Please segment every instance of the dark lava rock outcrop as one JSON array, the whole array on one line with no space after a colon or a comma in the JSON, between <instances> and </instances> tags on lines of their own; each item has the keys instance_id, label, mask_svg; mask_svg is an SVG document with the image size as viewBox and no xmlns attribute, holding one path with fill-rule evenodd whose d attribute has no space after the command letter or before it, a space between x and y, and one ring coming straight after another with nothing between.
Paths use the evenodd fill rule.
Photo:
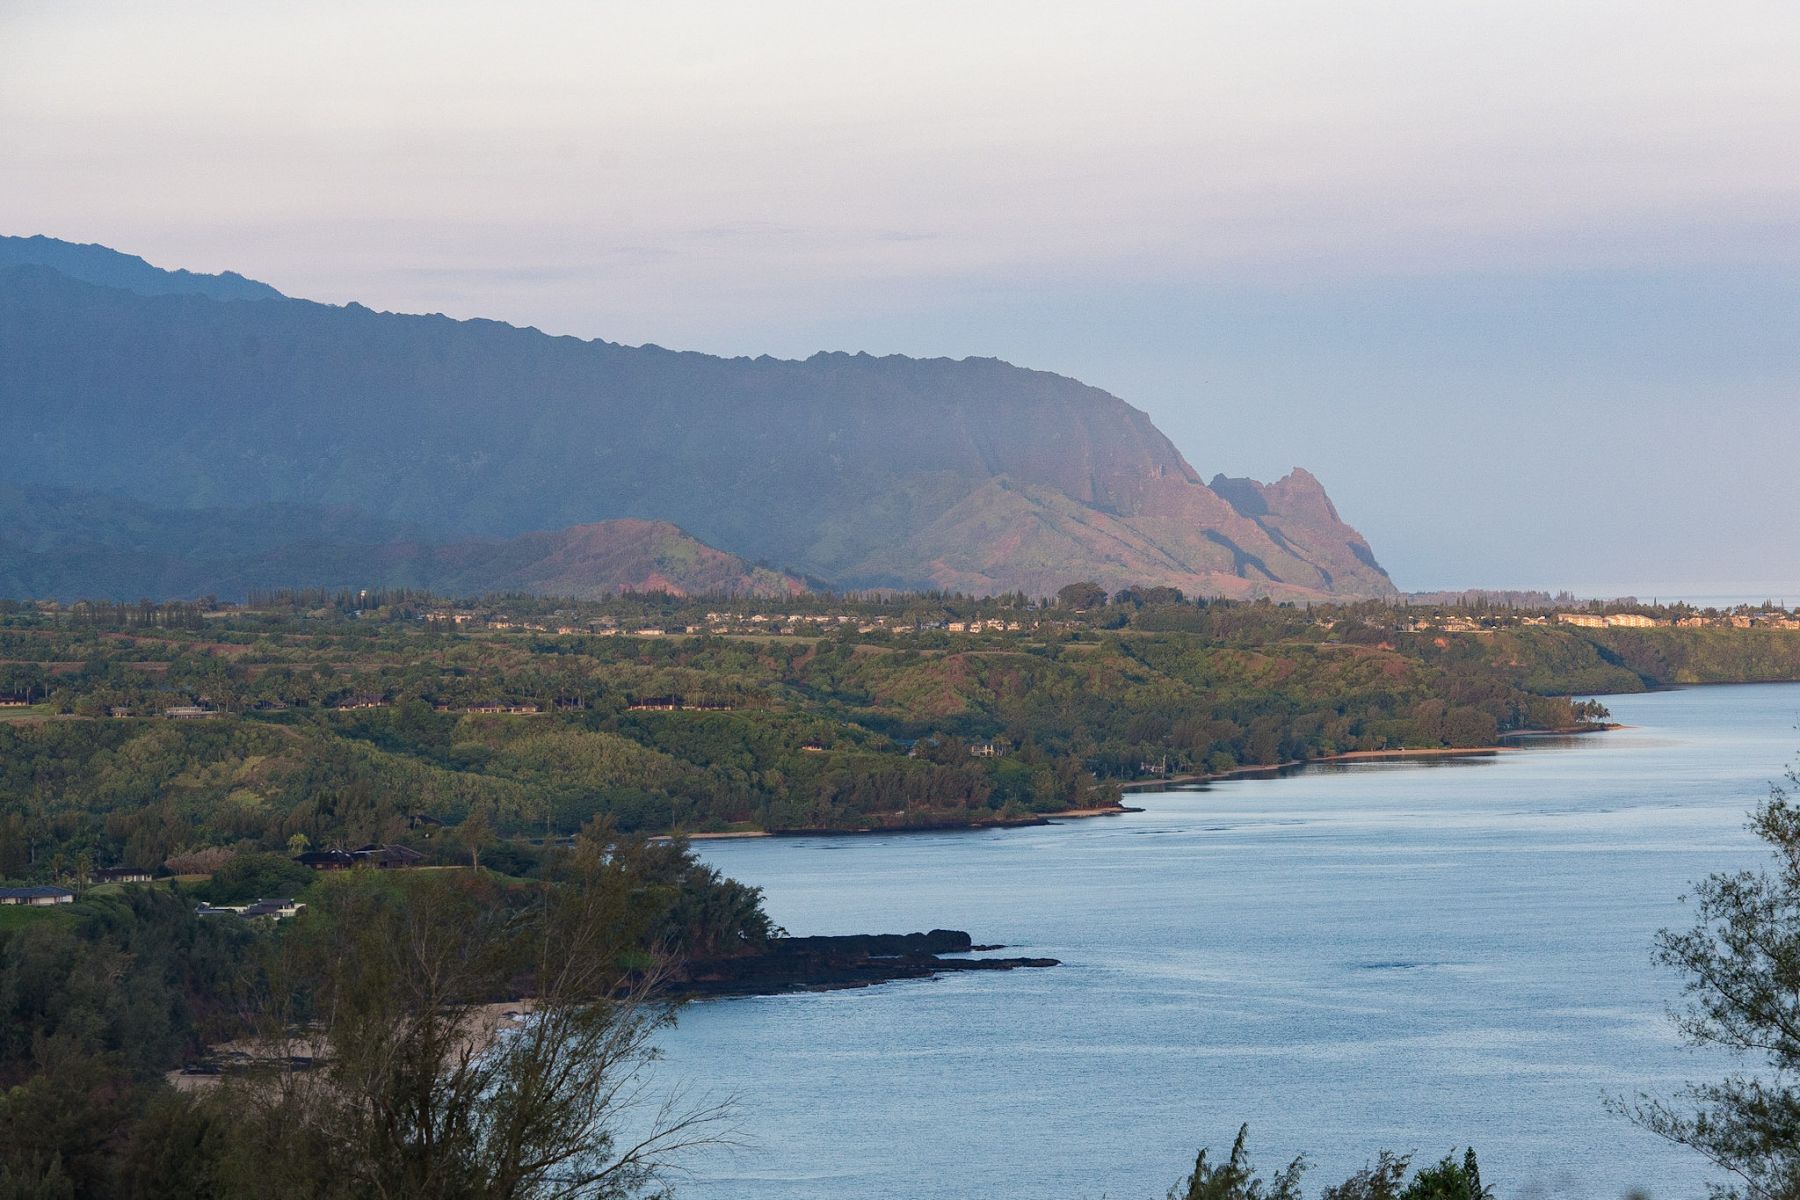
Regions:
<instances>
[{"instance_id":1,"label":"dark lava rock outcrop","mask_svg":"<svg viewBox=\"0 0 1800 1200\"><path fill-rule=\"evenodd\" d=\"M775 938L765 953L726 958L691 961L670 988L687 996L743 996L856 988L896 980L926 978L954 971L1006 970L1057 966L1057 959L1021 957L949 957L1005 948L998 946L976 946L968 932L938 929L923 933Z\"/></svg>"}]
</instances>

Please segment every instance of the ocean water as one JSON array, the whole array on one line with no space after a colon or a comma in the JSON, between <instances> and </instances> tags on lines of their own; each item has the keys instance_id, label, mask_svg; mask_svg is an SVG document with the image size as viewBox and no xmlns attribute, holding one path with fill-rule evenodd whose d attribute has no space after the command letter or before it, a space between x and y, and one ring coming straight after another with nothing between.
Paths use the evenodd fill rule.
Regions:
<instances>
[{"instance_id":1,"label":"ocean water","mask_svg":"<svg viewBox=\"0 0 1800 1200\"><path fill-rule=\"evenodd\" d=\"M695 1197L1161 1198L1203 1143L1222 1149L1246 1120L1255 1161L1272 1167L1305 1151L1314 1188L1340 1180L1385 1147L1433 1158L1471 1142L1502 1197L1701 1196L1707 1174L1701 1163L1606 1112L1602 1098L1717 1073L1721 1061L1682 1047L1664 1016L1679 982L1651 963L1655 930L1685 920L1679 896L1692 879L1759 861L1743 819L1800 747L1800 685L1699 688L1607 700L1625 731L1551 741L1490 758L1312 768L1289 776L1140 796L1143 813L1019 830L703 843L703 858L765 891L772 916L796 935L959 928L1018 953L1063 959L1056 969L963 975L848 992L696 1003L666 1038L659 1079L737 1101L744 1148L695 1154L678 1194Z\"/></svg>"}]
</instances>

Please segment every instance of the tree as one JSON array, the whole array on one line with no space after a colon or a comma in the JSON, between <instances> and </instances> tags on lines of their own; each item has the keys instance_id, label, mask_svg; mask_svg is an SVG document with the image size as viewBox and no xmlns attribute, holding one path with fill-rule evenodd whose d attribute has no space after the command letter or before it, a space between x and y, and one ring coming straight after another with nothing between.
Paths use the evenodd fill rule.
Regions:
<instances>
[{"instance_id":1,"label":"tree","mask_svg":"<svg viewBox=\"0 0 1800 1200\"><path fill-rule=\"evenodd\" d=\"M1420 1169L1398 1200L1491 1200L1493 1190L1482 1185L1475 1150L1468 1148L1459 1163L1452 1155L1447 1155L1437 1163Z\"/></svg>"},{"instance_id":2,"label":"tree","mask_svg":"<svg viewBox=\"0 0 1800 1200\"><path fill-rule=\"evenodd\" d=\"M1410 1181L1406 1178L1411 1156L1382 1151L1373 1165L1364 1168L1342 1183L1324 1188L1318 1200L1492 1200L1493 1190L1482 1185L1475 1150L1467 1149L1459 1163L1452 1154L1416 1172ZM1301 1156L1266 1182L1249 1165L1246 1149L1247 1125L1240 1128L1227 1161L1221 1165L1209 1164L1204 1148L1199 1154L1192 1175L1168 1194L1168 1200L1301 1200L1300 1179L1307 1166Z\"/></svg>"},{"instance_id":3,"label":"tree","mask_svg":"<svg viewBox=\"0 0 1800 1200\"><path fill-rule=\"evenodd\" d=\"M255 853L236 856L218 868L209 880L198 889L211 903L225 905L246 903L259 899L293 895L313 882L314 873L307 867L279 854Z\"/></svg>"},{"instance_id":4,"label":"tree","mask_svg":"<svg viewBox=\"0 0 1800 1200\"><path fill-rule=\"evenodd\" d=\"M1658 961L1684 974L1687 1005L1676 1017L1679 1030L1692 1045L1727 1049L1752 1065L1717 1081L1689 1084L1672 1100L1643 1095L1613 1104L1643 1127L1708 1159L1735 1179L1710 1188L1715 1200L1783 1200L1800 1195L1800 970L1800 813L1792 796L1800 777L1790 768L1787 787L1773 786L1768 799L1751 814L1750 827L1766 843L1775 859L1771 868L1711 875L1692 890L1696 924L1684 931L1663 930L1657 937Z\"/></svg>"},{"instance_id":5,"label":"tree","mask_svg":"<svg viewBox=\"0 0 1800 1200\"><path fill-rule=\"evenodd\" d=\"M487 819L481 810L477 809L470 812L457 828L458 839L470 855L472 869L479 870L481 850L493 841L493 831Z\"/></svg>"},{"instance_id":6,"label":"tree","mask_svg":"<svg viewBox=\"0 0 1800 1200\"><path fill-rule=\"evenodd\" d=\"M1321 1194L1321 1200L1402 1200L1409 1158L1383 1151L1372 1166L1366 1167L1339 1185L1326 1188Z\"/></svg>"},{"instance_id":7,"label":"tree","mask_svg":"<svg viewBox=\"0 0 1800 1200\"><path fill-rule=\"evenodd\" d=\"M1107 602L1108 593L1099 585L1091 581L1081 581L1066 585L1057 591L1057 601L1061 607L1078 610L1083 610L1104 606Z\"/></svg>"},{"instance_id":8,"label":"tree","mask_svg":"<svg viewBox=\"0 0 1800 1200\"><path fill-rule=\"evenodd\" d=\"M1226 1162L1221 1165L1209 1164L1207 1149L1199 1150L1193 1171L1185 1182L1169 1192L1167 1200L1301 1200L1300 1179L1305 1169L1304 1157L1297 1157L1267 1183L1256 1175L1248 1160L1246 1145L1248 1128L1247 1124L1240 1127Z\"/></svg>"},{"instance_id":9,"label":"tree","mask_svg":"<svg viewBox=\"0 0 1800 1200\"><path fill-rule=\"evenodd\" d=\"M677 1094L658 1099L647 1089L652 1037L672 1020L669 1006L652 998L663 974L642 946L651 907L643 903L642 881L604 846L583 838L565 866L563 883L522 892L475 873L422 873L403 880L355 872L320 880L308 910L272 953L260 1043L264 1061L284 1064L318 1057L322 1066L227 1083L221 1103L239 1114L226 1176L275 1197L405 1196L436 1200L615 1200L652 1193L674 1154L722 1138L723 1106L690 1104ZM490 1006L522 990L529 1015L515 1030L496 1031Z\"/></svg>"},{"instance_id":10,"label":"tree","mask_svg":"<svg viewBox=\"0 0 1800 1200\"><path fill-rule=\"evenodd\" d=\"M20 878L24 876L30 861L30 841L22 813L14 811L0 814L0 879Z\"/></svg>"}]
</instances>

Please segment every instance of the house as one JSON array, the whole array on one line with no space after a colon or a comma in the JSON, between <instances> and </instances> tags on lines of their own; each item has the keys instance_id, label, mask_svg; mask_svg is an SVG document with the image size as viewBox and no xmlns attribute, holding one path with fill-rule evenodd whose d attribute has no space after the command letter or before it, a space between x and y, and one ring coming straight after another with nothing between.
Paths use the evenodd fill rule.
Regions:
<instances>
[{"instance_id":1,"label":"house","mask_svg":"<svg viewBox=\"0 0 1800 1200\"><path fill-rule=\"evenodd\" d=\"M135 883L152 881L153 873L150 869L133 867L113 867L98 869L92 872L92 878L95 883Z\"/></svg>"},{"instance_id":2,"label":"house","mask_svg":"<svg viewBox=\"0 0 1800 1200\"><path fill-rule=\"evenodd\" d=\"M295 856L294 861L315 870L341 870L355 866L357 861L353 855L346 851L335 849L309 851Z\"/></svg>"},{"instance_id":3,"label":"house","mask_svg":"<svg viewBox=\"0 0 1800 1200\"><path fill-rule=\"evenodd\" d=\"M0 888L0 906L13 906L17 905L37 907L71 903L75 894L67 889L54 886L28 886Z\"/></svg>"},{"instance_id":4,"label":"house","mask_svg":"<svg viewBox=\"0 0 1800 1200\"><path fill-rule=\"evenodd\" d=\"M245 919L268 918L278 920L288 919L296 915L307 906L290 898L274 898L272 899L259 899L254 903L239 909L239 915Z\"/></svg>"},{"instance_id":5,"label":"house","mask_svg":"<svg viewBox=\"0 0 1800 1200\"><path fill-rule=\"evenodd\" d=\"M423 860L424 855L407 847L371 843L353 850L331 849L305 852L294 857L293 861L317 870L342 870L354 867L373 867L387 869L410 867Z\"/></svg>"},{"instance_id":6,"label":"house","mask_svg":"<svg viewBox=\"0 0 1800 1200\"><path fill-rule=\"evenodd\" d=\"M172 719L196 719L209 717L214 715L213 711L199 706L188 705L164 708L164 717Z\"/></svg>"},{"instance_id":7,"label":"house","mask_svg":"<svg viewBox=\"0 0 1800 1200\"><path fill-rule=\"evenodd\" d=\"M381 869L397 869L411 867L423 860L424 855L407 847L396 845L379 845L371 843L350 852L355 865L375 867Z\"/></svg>"}]
</instances>

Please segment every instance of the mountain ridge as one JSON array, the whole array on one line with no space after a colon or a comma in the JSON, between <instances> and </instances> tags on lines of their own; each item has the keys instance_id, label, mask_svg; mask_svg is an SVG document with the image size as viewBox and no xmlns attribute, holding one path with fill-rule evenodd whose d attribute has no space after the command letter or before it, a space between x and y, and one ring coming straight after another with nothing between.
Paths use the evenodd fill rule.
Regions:
<instances>
[{"instance_id":1,"label":"mountain ridge","mask_svg":"<svg viewBox=\"0 0 1800 1200\"><path fill-rule=\"evenodd\" d=\"M1283 511L1248 515L1211 489L1146 414L1100 388L989 358L953 360L822 352L803 360L733 358L548 335L495 322L395 314L288 299L236 304L191 290L151 295L77 279L42 263L0 268L0 390L23 415L22 436L0 446L0 480L134 497L172 509L326 504L421 530L433 542L523 535L624 517L671 521L701 542L751 561L780 562L839 587L879 586L1052 591L1051 583L1089 577L1110 587L1167 581L1195 593L1291 597L1394 594L1364 540L1302 487L1271 485ZM1005 547L1031 545L1035 559L1010 561Z\"/></svg>"},{"instance_id":2,"label":"mountain ridge","mask_svg":"<svg viewBox=\"0 0 1800 1200\"><path fill-rule=\"evenodd\" d=\"M20 237L0 235L0 267L27 265L42 266L81 281L131 291L141 295L200 295L219 300L244 300L289 299L269 284L229 271L211 274L155 267L139 256L129 255L95 243L72 243L39 235Z\"/></svg>"}]
</instances>

